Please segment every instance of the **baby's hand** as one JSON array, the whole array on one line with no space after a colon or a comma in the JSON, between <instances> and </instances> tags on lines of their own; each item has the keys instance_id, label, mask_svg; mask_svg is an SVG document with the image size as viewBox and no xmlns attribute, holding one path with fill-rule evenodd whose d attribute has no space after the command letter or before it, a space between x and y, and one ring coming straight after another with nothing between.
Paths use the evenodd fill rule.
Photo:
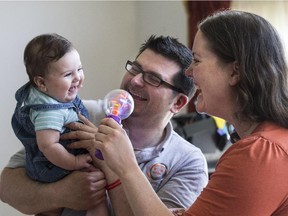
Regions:
<instances>
[{"instance_id":1,"label":"baby's hand","mask_svg":"<svg viewBox=\"0 0 288 216\"><path fill-rule=\"evenodd\" d=\"M91 165L92 159L90 155L88 154L83 154L75 156L75 170L77 170L85 168L89 168Z\"/></svg>"}]
</instances>

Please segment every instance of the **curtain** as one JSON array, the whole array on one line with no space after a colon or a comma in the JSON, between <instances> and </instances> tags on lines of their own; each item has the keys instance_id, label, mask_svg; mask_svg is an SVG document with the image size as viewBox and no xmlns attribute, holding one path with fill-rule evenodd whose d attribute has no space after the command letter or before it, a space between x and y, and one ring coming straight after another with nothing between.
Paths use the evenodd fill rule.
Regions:
<instances>
[{"instance_id":1,"label":"curtain","mask_svg":"<svg viewBox=\"0 0 288 216\"><path fill-rule=\"evenodd\" d=\"M204 18L215 11L222 9L226 9L230 7L230 1L216 1L210 0L212 1L184 1L185 5L188 15L188 44L189 48L192 48L194 37L197 31L197 24ZM188 105L188 112L195 112L195 108L194 104L195 102L195 98L192 98Z\"/></svg>"}]
</instances>

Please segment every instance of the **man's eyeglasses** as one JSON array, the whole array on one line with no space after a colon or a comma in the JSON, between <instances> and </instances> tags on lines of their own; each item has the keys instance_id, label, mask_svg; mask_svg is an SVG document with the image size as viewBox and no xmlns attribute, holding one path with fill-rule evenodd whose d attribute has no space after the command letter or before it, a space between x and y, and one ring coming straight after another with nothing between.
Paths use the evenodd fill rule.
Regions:
<instances>
[{"instance_id":1,"label":"man's eyeglasses","mask_svg":"<svg viewBox=\"0 0 288 216\"><path fill-rule=\"evenodd\" d=\"M131 74L135 76L141 73L144 81L149 84L153 86L158 87L162 84L166 85L167 87L180 93L184 93L182 89L176 87L163 80L162 79L151 72L146 72L141 69L138 65L128 60L126 64L125 69Z\"/></svg>"}]
</instances>

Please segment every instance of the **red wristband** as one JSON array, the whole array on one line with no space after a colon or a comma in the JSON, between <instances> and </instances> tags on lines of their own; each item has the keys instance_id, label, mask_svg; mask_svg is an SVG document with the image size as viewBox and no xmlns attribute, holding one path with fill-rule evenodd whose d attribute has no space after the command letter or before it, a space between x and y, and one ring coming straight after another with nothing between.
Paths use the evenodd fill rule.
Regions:
<instances>
[{"instance_id":1,"label":"red wristband","mask_svg":"<svg viewBox=\"0 0 288 216\"><path fill-rule=\"evenodd\" d=\"M117 179L117 180L110 184L106 186L106 188L108 191L111 190L116 187L120 185L121 183L120 179Z\"/></svg>"}]
</instances>

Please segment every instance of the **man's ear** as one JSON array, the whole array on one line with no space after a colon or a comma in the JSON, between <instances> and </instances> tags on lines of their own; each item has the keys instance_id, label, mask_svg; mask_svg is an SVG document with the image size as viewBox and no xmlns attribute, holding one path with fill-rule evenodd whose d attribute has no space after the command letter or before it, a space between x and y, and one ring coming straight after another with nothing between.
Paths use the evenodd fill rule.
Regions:
<instances>
[{"instance_id":1,"label":"man's ear","mask_svg":"<svg viewBox=\"0 0 288 216\"><path fill-rule=\"evenodd\" d=\"M232 71L230 75L230 82L229 80L230 85L235 86L240 80L239 64L238 62L234 61L232 64Z\"/></svg>"},{"instance_id":2,"label":"man's ear","mask_svg":"<svg viewBox=\"0 0 288 216\"><path fill-rule=\"evenodd\" d=\"M177 96L173 101L173 106L172 106L170 111L175 114L177 113L188 103L189 99L185 94L181 93L180 92Z\"/></svg>"},{"instance_id":3,"label":"man's ear","mask_svg":"<svg viewBox=\"0 0 288 216\"><path fill-rule=\"evenodd\" d=\"M48 91L47 90L45 83L45 81L43 77L39 76L36 76L32 79L34 79L34 83L35 83L38 89L44 92Z\"/></svg>"}]
</instances>

